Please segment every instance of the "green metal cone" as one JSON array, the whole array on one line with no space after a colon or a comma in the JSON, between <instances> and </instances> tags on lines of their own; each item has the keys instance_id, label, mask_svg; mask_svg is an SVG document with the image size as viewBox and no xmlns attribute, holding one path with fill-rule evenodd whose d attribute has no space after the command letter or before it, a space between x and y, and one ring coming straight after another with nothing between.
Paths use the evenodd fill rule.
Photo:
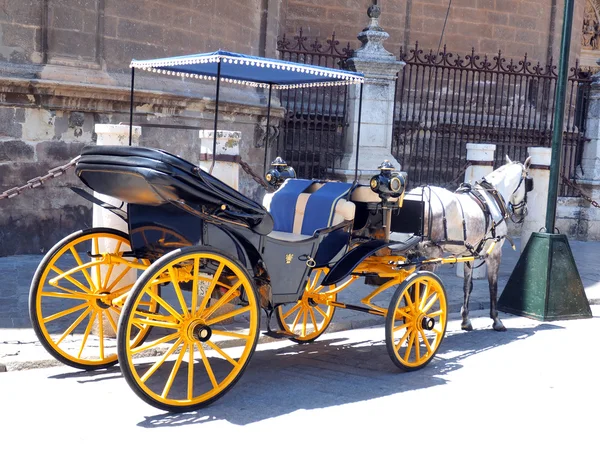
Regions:
<instances>
[{"instance_id":1,"label":"green metal cone","mask_svg":"<svg viewBox=\"0 0 600 450\"><path fill-rule=\"evenodd\" d=\"M533 233L518 261L498 301L498 309L504 312L544 321L592 317L589 303L566 236L561 234Z\"/></svg>"}]
</instances>

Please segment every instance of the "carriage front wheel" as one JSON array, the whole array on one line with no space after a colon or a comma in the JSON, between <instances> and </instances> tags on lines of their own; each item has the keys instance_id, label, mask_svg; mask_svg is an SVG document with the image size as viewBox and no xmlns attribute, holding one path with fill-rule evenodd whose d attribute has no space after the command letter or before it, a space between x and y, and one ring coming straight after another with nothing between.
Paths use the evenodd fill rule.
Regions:
<instances>
[{"instance_id":1,"label":"carriage front wheel","mask_svg":"<svg viewBox=\"0 0 600 450\"><path fill-rule=\"evenodd\" d=\"M414 371L426 366L432 359L436 353L444 337L447 323L447 313L446 294L441 280L433 273L426 271L419 271L408 276L399 286L393 296L386 317L386 346L390 357L397 366L406 371Z\"/></svg>"},{"instance_id":2,"label":"carriage front wheel","mask_svg":"<svg viewBox=\"0 0 600 450\"><path fill-rule=\"evenodd\" d=\"M295 335L289 339L297 343L309 343L314 341L324 333L332 320L335 311L335 307L327 304L327 301L335 301L338 294L328 292L336 287L335 285L326 287L321 285L321 283L327 274L329 269L325 267L313 269L311 273L302 296L297 302L282 304L276 310L276 315L278 323L281 329Z\"/></svg>"},{"instance_id":3,"label":"carriage front wheel","mask_svg":"<svg viewBox=\"0 0 600 450\"><path fill-rule=\"evenodd\" d=\"M252 277L236 259L214 248L203 246L196 246L172 251L156 261L138 280L126 300L119 323L118 348L119 362L125 379L136 394L148 404L167 411L180 412L198 409L218 399L234 386L244 371L255 349L260 329L260 313L258 297ZM136 348L130 345L130 337L139 326L152 326L151 340ZM151 299L159 303L161 314L150 313L138 307ZM160 286L160 296L155 293L152 286Z\"/></svg>"}]
</instances>

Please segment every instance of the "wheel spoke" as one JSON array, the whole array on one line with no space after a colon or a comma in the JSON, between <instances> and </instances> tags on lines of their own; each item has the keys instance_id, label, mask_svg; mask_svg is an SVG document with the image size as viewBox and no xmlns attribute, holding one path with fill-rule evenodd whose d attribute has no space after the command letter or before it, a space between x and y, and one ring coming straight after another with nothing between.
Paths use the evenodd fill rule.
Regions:
<instances>
[{"instance_id":1,"label":"wheel spoke","mask_svg":"<svg viewBox=\"0 0 600 450\"><path fill-rule=\"evenodd\" d=\"M177 297L181 307L182 311L182 317L187 318L189 314L186 302L181 291L179 284L179 279L176 274L172 266L168 266L168 272Z\"/></svg>"},{"instance_id":2,"label":"wheel spoke","mask_svg":"<svg viewBox=\"0 0 600 450\"><path fill-rule=\"evenodd\" d=\"M246 335L238 333L227 331L222 330L212 329L212 334L214 335L218 335L222 336L229 337L246 340L250 338L250 335ZM209 342L211 341L206 341Z\"/></svg>"},{"instance_id":3,"label":"wheel spoke","mask_svg":"<svg viewBox=\"0 0 600 450\"><path fill-rule=\"evenodd\" d=\"M162 357L157 361L140 377L141 381L145 383L156 371L169 357L173 354L183 341L181 336ZM142 350L140 349L142 348L132 349L132 353L136 353Z\"/></svg>"},{"instance_id":4,"label":"wheel spoke","mask_svg":"<svg viewBox=\"0 0 600 450\"><path fill-rule=\"evenodd\" d=\"M295 306L290 309L289 311L284 314L281 315L282 320L284 320L288 317L296 310L302 306L300 301L298 301ZM282 308L281 306L280 308Z\"/></svg>"},{"instance_id":5,"label":"wheel spoke","mask_svg":"<svg viewBox=\"0 0 600 450\"><path fill-rule=\"evenodd\" d=\"M428 316L429 318L441 316L443 313L443 311L441 310L439 310L432 313L427 314L427 318Z\"/></svg>"},{"instance_id":6,"label":"wheel spoke","mask_svg":"<svg viewBox=\"0 0 600 450\"><path fill-rule=\"evenodd\" d=\"M144 326L149 326L161 328L172 329L176 329L174 330L180 329L180 325L172 322L168 322L156 320L137 318L132 318L132 325L136 326L140 329L144 329Z\"/></svg>"},{"instance_id":7,"label":"wheel spoke","mask_svg":"<svg viewBox=\"0 0 600 450\"><path fill-rule=\"evenodd\" d=\"M40 294L41 296L48 297L66 299L72 299L77 300L88 301L90 296L86 294L82 293L70 293L54 292L42 291ZM60 289L61 287L58 286L56 287ZM66 288L62 288L66 290Z\"/></svg>"},{"instance_id":8,"label":"wheel spoke","mask_svg":"<svg viewBox=\"0 0 600 450\"><path fill-rule=\"evenodd\" d=\"M81 359L81 356L88 338L92 328L94 322L97 316L97 312L93 311L91 314L91 316L87 326L84 332L79 352L77 357Z\"/></svg>"},{"instance_id":9,"label":"wheel spoke","mask_svg":"<svg viewBox=\"0 0 600 450\"><path fill-rule=\"evenodd\" d=\"M313 308L310 308L309 306L309 312L311 319L312 322L314 327L314 331L317 332L318 330L318 325L315 319L315 314L314 316Z\"/></svg>"},{"instance_id":10,"label":"wheel spoke","mask_svg":"<svg viewBox=\"0 0 600 450\"><path fill-rule=\"evenodd\" d=\"M413 309L416 309L418 303L420 299L420 283L418 280L413 286L414 292L412 296L414 300L414 302L412 302Z\"/></svg>"},{"instance_id":11,"label":"wheel spoke","mask_svg":"<svg viewBox=\"0 0 600 450\"><path fill-rule=\"evenodd\" d=\"M169 377L161 394L161 397L166 399L167 398L176 376L179 371L180 366L187 349L185 345L183 345L181 350L172 369Z\"/></svg>"},{"instance_id":12,"label":"wheel spoke","mask_svg":"<svg viewBox=\"0 0 600 450\"><path fill-rule=\"evenodd\" d=\"M410 354L412 348L414 343L415 333L410 332L410 338L406 349L405 352L404 358L407 362L409 360Z\"/></svg>"},{"instance_id":13,"label":"wheel spoke","mask_svg":"<svg viewBox=\"0 0 600 450\"><path fill-rule=\"evenodd\" d=\"M212 295L215 287L221 275L224 268L224 263L221 262L214 275L211 281L203 299L197 311L203 311Z\"/></svg>"},{"instance_id":14,"label":"wheel spoke","mask_svg":"<svg viewBox=\"0 0 600 450\"><path fill-rule=\"evenodd\" d=\"M143 292L148 295L159 304L174 317L180 321L180 322L184 320L182 316L169 304L156 293L152 292L151 287L146 286Z\"/></svg>"},{"instance_id":15,"label":"wheel spoke","mask_svg":"<svg viewBox=\"0 0 600 450\"><path fill-rule=\"evenodd\" d=\"M100 359L102 360L105 358L104 353L104 330L103 315L103 311L100 311L98 315L98 320L99 326L98 324L99 338L99 343Z\"/></svg>"},{"instance_id":16,"label":"wheel spoke","mask_svg":"<svg viewBox=\"0 0 600 450\"><path fill-rule=\"evenodd\" d=\"M238 280L216 303L206 310L202 317L207 320L214 312L233 299L233 295L237 292L238 296L240 291L236 290L242 285L242 280ZM208 292L205 298L209 298Z\"/></svg>"},{"instance_id":17,"label":"wheel spoke","mask_svg":"<svg viewBox=\"0 0 600 450\"><path fill-rule=\"evenodd\" d=\"M397 352L398 352L403 343L408 335L409 335L410 331L408 328L398 342L398 344L394 346L396 351Z\"/></svg>"},{"instance_id":18,"label":"wheel spoke","mask_svg":"<svg viewBox=\"0 0 600 450\"><path fill-rule=\"evenodd\" d=\"M304 313L304 308L302 308L296 316L292 325L289 330L293 333L295 332L295 329L300 318Z\"/></svg>"},{"instance_id":19,"label":"wheel spoke","mask_svg":"<svg viewBox=\"0 0 600 450\"><path fill-rule=\"evenodd\" d=\"M91 309L90 307L87 307L85 311L81 314L61 336L56 342L57 347L85 318L87 316Z\"/></svg>"},{"instance_id":20,"label":"wheel spoke","mask_svg":"<svg viewBox=\"0 0 600 450\"><path fill-rule=\"evenodd\" d=\"M305 337L306 335L307 322L308 314L305 308L303 319L302 328L302 337Z\"/></svg>"},{"instance_id":21,"label":"wheel spoke","mask_svg":"<svg viewBox=\"0 0 600 450\"><path fill-rule=\"evenodd\" d=\"M317 305L315 305L314 309L318 312L326 319L329 316Z\"/></svg>"},{"instance_id":22,"label":"wheel spoke","mask_svg":"<svg viewBox=\"0 0 600 450\"><path fill-rule=\"evenodd\" d=\"M422 310L428 296L430 285L429 283L424 283L425 287L423 294L422 293L419 305L419 310Z\"/></svg>"},{"instance_id":23,"label":"wheel spoke","mask_svg":"<svg viewBox=\"0 0 600 450\"><path fill-rule=\"evenodd\" d=\"M111 284L111 285L106 288L106 290L111 292L114 288L124 277L131 269L131 267L129 266L125 266L124 269Z\"/></svg>"},{"instance_id":24,"label":"wheel spoke","mask_svg":"<svg viewBox=\"0 0 600 450\"><path fill-rule=\"evenodd\" d=\"M74 245L71 245L69 248L70 251L78 265L79 266L83 266L84 264L83 262L74 248ZM95 286L86 268L81 270L89 285L90 290L94 290Z\"/></svg>"},{"instance_id":25,"label":"wheel spoke","mask_svg":"<svg viewBox=\"0 0 600 450\"><path fill-rule=\"evenodd\" d=\"M252 306L248 306L237 310L234 310L230 312L211 319L206 321L206 325L211 325L247 312L251 311Z\"/></svg>"},{"instance_id":26,"label":"wheel spoke","mask_svg":"<svg viewBox=\"0 0 600 450\"><path fill-rule=\"evenodd\" d=\"M162 344L168 342L172 341L180 336L179 331L174 333L170 334L161 338L151 342L143 346L138 347L131 349L131 353L134 354L140 353ZM180 341L182 338L177 339Z\"/></svg>"},{"instance_id":27,"label":"wheel spoke","mask_svg":"<svg viewBox=\"0 0 600 450\"><path fill-rule=\"evenodd\" d=\"M439 294L435 293L430 297L430 299L427 304L422 310L423 313L427 313L427 312L435 303L438 299L438 295Z\"/></svg>"},{"instance_id":28,"label":"wheel spoke","mask_svg":"<svg viewBox=\"0 0 600 450\"><path fill-rule=\"evenodd\" d=\"M433 352L428 340L423 330L420 330L420 333L424 343L427 349L427 353L429 356Z\"/></svg>"},{"instance_id":29,"label":"wheel spoke","mask_svg":"<svg viewBox=\"0 0 600 450\"><path fill-rule=\"evenodd\" d=\"M95 256L100 254L98 237L94 237L93 239L92 252ZM102 284L100 265L100 264L95 265L96 271L96 278L98 283L97 286L101 286Z\"/></svg>"},{"instance_id":30,"label":"wheel spoke","mask_svg":"<svg viewBox=\"0 0 600 450\"><path fill-rule=\"evenodd\" d=\"M233 359L225 352L219 347L211 341L210 340L206 342L210 347L218 353L225 359L229 362L235 367L233 368L237 368L239 367L239 363ZM213 334L215 334L215 332L213 329ZM249 338L249 336L245 337L243 338Z\"/></svg>"},{"instance_id":31,"label":"wheel spoke","mask_svg":"<svg viewBox=\"0 0 600 450\"><path fill-rule=\"evenodd\" d=\"M213 389L217 389L218 385L217 381L211 367L207 357L201 344L197 342L196 341L196 345L201 355L201 358L204 364L206 371L213 386Z\"/></svg>"},{"instance_id":32,"label":"wheel spoke","mask_svg":"<svg viewBox=\"0 0 600 450\"><path fill-rule=\"evenodd\" d=\"M117 325L114 320L114 319L110 313L111 310L107 311L106 315L109 323L111 327L115 334L115 336L118 332L117 329Z\"/></svg>"},{"instance_id":33,"label":"wheel spoke","mask_svg":"<svg viewBox=\"0 0 600 450\"><path fill-rule=\"evenodd\" d=\"M69 281L75 286L85 293L92 294L92 291L88 288L87 288L78 281L73 278L69 275L67 275L63 277L63 278ZM59 275L63 275L64 273L62 270L53 265L49 268ZM58 285L55 287L60 288ZM69 291L72 292L74 291Z\"/></svg>"},{"instance_id":34,"label":"wheel spoke","mask_svg":"<svg viewBox=\"0 0 600 450\"><path fill-rule=\"evenodd\" d=\"M415 353L417 363L421 358L420 353L420 349L419 334L415 332L416 333L413 333L414 339Z\"/></svg>"},{"instance_id":35,"label":"wheel spoke","mask_svg":"<svg viewBox=\"0 0 600 450\"><path fill-rule=\"evenodd\" d=\"M42 319L41 321L45 324L68 315L80 310L88 307L88 303L84 303L71 308L52 315Z\"/></svg>"},{"instance_id":36,"label":"wheel spoke","mask_svg":"<svg viewBox=\"0 0 600 450\"><path fill-rule=\"evenodd\" d=\"M193 392L194 370L194 343L190 343L188 346L189 357L188 362L188 375L187 398L188 401L192 400L193 396Z\"/></svg>"},{"instance_id":37,"label":"wheel spoke","mask_svg":"<svg viewBox=\"0 0 600 450\"><path fill-rule=\"evenodd\" d=\"M404 323L398 326L393 328L393 333L395 333L407 327L408 327L408 323Z\"/></svg>"},{"instance_id":38,"label":"wheel spoke","mask_svg":"<svg viewBox=\"0 0 600 450\"><path fill-rule=\"evenodd\" d=\"M411 311L413 311L414 307L412 300L410 297L410 295L408 293L408 289L404 292L403 297L405 299L407 306L410 310Z\"/></svg>"}]
</instances>

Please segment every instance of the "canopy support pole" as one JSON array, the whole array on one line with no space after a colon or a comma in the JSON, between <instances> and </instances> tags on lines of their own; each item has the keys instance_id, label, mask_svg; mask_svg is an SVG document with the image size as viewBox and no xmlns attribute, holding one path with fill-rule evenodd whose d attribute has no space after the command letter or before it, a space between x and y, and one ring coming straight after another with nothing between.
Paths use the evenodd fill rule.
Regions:
<instances>
[{"instance_id":1,"label":"canopy support pole","mask_svg":"<svg viewBox=\"0 0 600 450\"><path fill-rule=\"evenodd\" d=\"M133 121L134 99L134 88L135 74L135 70L132 66L131 71L131 81L130 100L130 104L129 127L129 146L132 146L132 133Z\"/></svg>"},{"instance_id":2,"label":"canopy support pole","mask_svg":"<svg viewBox=\"0 0 600 450\"><path fill-rule=\"evenodd\" d=\"M358 118L357 136L356 147L356 151L355 172L354 185L358 184L357 183L358 177L359 153L360 145L360 140L361 118L362 110L363 88L364 84L362 82L360 85L359 101Z\"/></svg>"},{"instance_id":3,"label":"canopy support pole","mask_svg":"<svg viewBox=\"0 0 600 450\"><path fill-rule=\"evenodd\" d=\"M215 106L213 136L213 142L212 161L211 166L209 170L209 174L212 174L213 169L215 165L216 157L217 130L218 122L218 114L219 102L221 70L221 59L219 58L217 66L216 92Z\"/></svg>"},{"instance_id":4,"label":"canopy support pole","mask_svg":"<svg viewBox=\"0 0 600 450\"><path fill-rule=\"evenodd\" d=\"M265 142L264 146L265 150L264 157L264 171L266 174L267 168L267 162L268 144L269 140L270 122L271 100L272 88L273 84L271 82L269 85L268 101L267 108L267 119L266 123Z\"/></svg>"}]
</instances>

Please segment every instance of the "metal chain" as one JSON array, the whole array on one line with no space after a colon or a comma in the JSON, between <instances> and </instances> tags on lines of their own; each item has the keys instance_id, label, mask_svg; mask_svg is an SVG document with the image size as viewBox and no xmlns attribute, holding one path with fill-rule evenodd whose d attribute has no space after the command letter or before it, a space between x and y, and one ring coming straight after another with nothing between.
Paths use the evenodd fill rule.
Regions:
<instances>
[{"instance_id":1,"label":"metal chain","mask_svg":"<svg viewBox=\"0 0 600 450\"><path fill-rule=\"evenodd\" d=\"M276 190L271 186L261 177L256 174L246 162L240 159L239 163L243 170L250 176L258 183L269 192L273 192Z\"/></svg>"},{"instance_id":2,"label":"metal chain","mask_svg":"<svg viewBox=\"0 0 600 450\"><path fill-rule=\"evenodd\" d=\"M597 208L600 208L600 204L589 196L584 193L576 184L572 182L563 175L562 174L562 178L563 182L572 188L575 189L578 194L587 201Z\"/></svg>"},{"instance_id":3,"label":"metal chain","mask_svg":"<svg viewBox=\"0 0 600 450\"><path fill-rule=\"evenodd\" d=\"M455 178L443 186L445 188L454 185L464 174L468 168L469 167L470 167L472 163L471 162L467 162L461 169Z\"/></svg>"},{"instance_id":4,"label":"metal chain","mask_svg":"<svg viewBox=\"0 0 600 450\"><path fill-rule=\"evenodd\" d=\"M49 170L47 174L45 175L34 178L28 181L25 185L12 188L1 193L0 196L0 200L5 199L12 198L20 194L24 191L42 186L47 180L59 177L65 173L78 162L81 156L77 156L67 164Z\"/></svg>"}]
</instances>

